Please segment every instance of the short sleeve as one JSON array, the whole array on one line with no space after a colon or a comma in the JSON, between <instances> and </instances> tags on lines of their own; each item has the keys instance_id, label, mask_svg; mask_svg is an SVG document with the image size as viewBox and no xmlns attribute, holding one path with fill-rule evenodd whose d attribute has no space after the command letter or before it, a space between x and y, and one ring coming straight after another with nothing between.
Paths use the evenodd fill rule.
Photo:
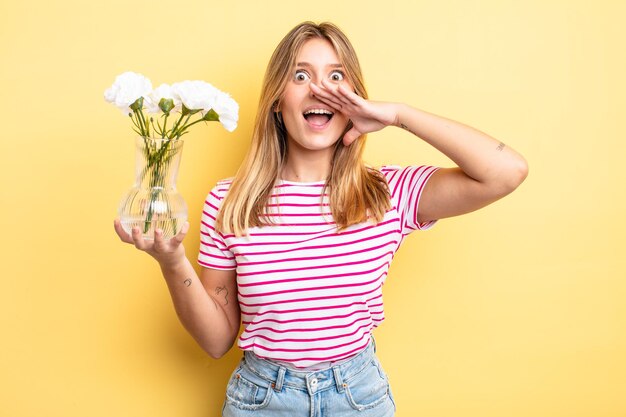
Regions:
<instances>
[{"instance_id":1,"label":"short sleeve","mask_svg":"<svg viewBox=\"0 0 626 417\"><path fill-rule=\"evenodd\" d=\"M425 186L429 179L439 168L431 166L409 166L405 167L393 166L383 166L380 171L386 176L389 187L392 205L395 206L400 216L402 232L405 236L415 230L425 230L431 228L436 222L436 220L429 221L421 223L417 221L420 199Z\"/></svg>"},{"instance_id":2,"label":"short sleeve","mask_svg":"<svg viewBox=\"0 0 626 417\"><path fill-rule=\"evenodd\" d=\"M218 211L227 189L227 187L218 183L218 185L211 190L205 201L201 217L200 238L200 245L198 257L198 264L204 267L209 268L227 270L231 270L236 268L236 264L235 257L228 247L222 234L215 230L215 223Z\"/></svg>"}]
</instances>

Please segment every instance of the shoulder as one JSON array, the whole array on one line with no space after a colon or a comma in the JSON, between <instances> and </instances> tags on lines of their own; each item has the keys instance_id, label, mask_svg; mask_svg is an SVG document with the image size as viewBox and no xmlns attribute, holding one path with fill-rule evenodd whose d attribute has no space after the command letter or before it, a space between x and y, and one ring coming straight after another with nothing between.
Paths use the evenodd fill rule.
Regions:
<instances>
[{"instance_id":1,"label":"shoulder","mask_svg":"<svg viewBox=\"0 0 626 417\"><path fill-rule=\"evenodd\" d=\"M417 167L407 166L405 167L397 165L384 165L375 169L381 173L384 177L388 184L391 184L395 182L399 179L406 175L409 170L416 168Z\"/></svg>"},{"instance_id":2,"label":"shoulder","mask_svg":"<svg viewBox=\"0 0 626 417\"><path fill-rule=\"evenodd\" d=\"M228 192L234 178L230 177L217 181L213 187L210 190L206 198L205 203L211 205L217 209L221 204Z\"/></svg>"},{"instance_id":3,"label":"shoulder","mask_svg":"<svg viewBox=\"0 0 626 417\"><path fill-rule=\"evenodd\" d=\"M228 192L233 181L234 177L230 177L224 179L218 180L211 190L209 194L212 194L215 198L222 199L225 197Z\"/></svg>"},{"instance_id":4,"label":"shoulder","mask_svg":"<svg viewBox=\"0 0 626 417\"><path fill-rule=\"evenodd\" d=\"M426 183L433 173L439 169L438 167L427 165L412 165L406 166L386 165L379 168L379 170L384 176L390 189L392 196L405 192L402 190L411 190L418 189L420 194Z\"/></svg>"},{"instance_id":5,"label":"shoulder","mask_svg":"<svg viewBox=\"0 0 626 417\"><path fill-rule=\"evenodd\" d=\"M384 165L377 168L375 169L381 173L386 177L384 178L388 178L392 176L403 169L403 167L396 165Z\"/></svg>"},{"instance_id":6,"label":"shoulder","mask_svg":"<svg viewBox=\"0 0 626 417\"><path fill-rule=\"evenodd\" d=\"M429 174L434 171L438 169L438 167L431 166L427 165L411 165L407 166L389 165L384 165L376 169L383 174L388 181L395 180L402 178L408 175L414 176L421 174Z\"/></svg>"}]
</instances>

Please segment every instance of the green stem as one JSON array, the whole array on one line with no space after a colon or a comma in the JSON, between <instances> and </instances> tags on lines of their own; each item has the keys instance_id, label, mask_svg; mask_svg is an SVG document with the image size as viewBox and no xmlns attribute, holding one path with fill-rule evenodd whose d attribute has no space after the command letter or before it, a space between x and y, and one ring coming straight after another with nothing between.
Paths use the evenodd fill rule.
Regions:
<instances>
[{"instance_id":1,"label":"green stem","mask_svg":"<svg viewBox=\"0 0 626 417\"><path fill-rule=\"evenodd\" d=\"M148 172L153 166L157 162L163 159L163 155L167 150L170 144L171 140L169 138L164 146L163 146L157 151L152 152L147 138L143 136L144 143L146 164L140 175L141 180L144 179ZM169 161L174 155L169 155L165 157L164 161Z\"/></svg>"},{"instance_id":2,"label":"green stem","mask_svg":"<svg viewBox=\"0 0 626 417\"><path fill-rule=\"evenodd\" d=\"M173 132L172 137L177 136L175 137L180 137L182 131L187 127L188 127L187 123L191 117L192 115L193 114L188 114L186 119L182 127L178 128L177 131Z\"/></svg>"},{"instance_id":3,"label":"green stem","mask_svg":"<svg viewBox=\"0 0 626 417\"><path fill-rule=\"evenodd\" d=\"M131 120L135 126L139 129L141 129L140 125L139 124L135 119L133 116L135 114L134 111L132 116L131 114Z\"/></svg>"},{"instance_id":4,"label":"green stem","mask_svg":"<svg viewBox=\"0 0 626 417\"><path fill-rule=\"evenodd\" d=\"M185 130L197 123L204 121L206 121L201 118L202 119L200 119L189 124L185 125L180 129L179 130L179 134L181 134L185 132Z\"/></svg>"},{"instance_id":5,"label":"green stem","mask_svg":"<svg viewBox=\"0 0 626 417\"><path fill-rule=\"evenodd\" d=\"M168 116L169 118L169 113L166 113L164 119L164 123L162 131L162 136L160 137L164 138L166 132L167 132L166 128L167 122Z\"/></svg>"},{"instance_id":6,"label":"green stem","mask_svg":"<svg viewBox=\"0 0 626 417\"><path fill-rule=\"evenodd\" d=\"M184 116L182 113L181 115L177 121L175 122L174 126L171 131L169 135L167 135L171 138L175 137L174 136L174 133L179 125Z\"/></svg>"},{"instance_id":7,"label":"green stem","mask_svg":"<svg viewBox=\"0 0 626 417\"><path fill-rule=\"evenodd\" d=\"M143 233L147 233L151 225L154 212L153 207L159 194L162 193L165 186L164 182L165 178L164 173L166 173L168 169L171 156L163 158L163 151L169 147L171 141L168 141L165 146L162 147L157 154L154 161L154 169L150 177L150 185L151 193L148 211L144 225L144 229ZM168 206L167 216L171 218L171 214L169 210L169 202L166 202Z\"/></svg>"},{"instance_id":8,"label":"green stem","mask_svg":"<svg viewBox=\"0 0 626 417\"><path fill-rule=\"evenodd\" d=\"M153 123L153 127L156 132L160 135L162 139L164 134L163 128L160 124L159 120L157 118L157 122L156 122L159 129L157 130L155 126L154 128L154 121Z\"/></svg>"},{"instance_id":9,"label":"green stem","mask_svg":"<svg viewBox=\"0 0 626 417\"><path fill-rule=\"evenodd\" d=\"M145 126L145 134L146 136L150 136L150 133L149 124L147 124L143 114L143 112L140 108L140 110L138 110L139 117L140 116L144 126Z\"/></svg>"},{"instance_id":10,"label":"green stem","mask_svg":"<svg viewBox=\"0 0 626 417\"><path fill-rule=\"evenodd\" d=\"M142 136L147 136L145 132L146 130L142 119L138 110L135 110L133 111L136 117L139 124L139 128L142 133Z\"/></svg>"}]
</instances>

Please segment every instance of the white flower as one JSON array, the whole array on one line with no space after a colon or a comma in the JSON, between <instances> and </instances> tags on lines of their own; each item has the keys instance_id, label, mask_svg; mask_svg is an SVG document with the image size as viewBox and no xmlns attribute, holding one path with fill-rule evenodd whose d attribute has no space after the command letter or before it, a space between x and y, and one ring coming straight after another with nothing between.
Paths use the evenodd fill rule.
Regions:
<instances>
[{"instance_id":1,"label":"white flower","mask_svg":"<svg viewBox=\"0 0 626 417\"><path fill-rule=\"evenodd\" d=\"M117 76L113 85L105 91L104 96L106 101L112 103L124 113L129 114L133 113L130 107L135 101L141 97L147 97L152 90L152 85L149 79L140 74L132 72L126 72Z\"/></svg>"},{"instance_id":2,"label":"white flower","mask_svg":"<svg viewBox=\"0 0 626 417\"><path fill-rule=\"evenodd\" d=\"M212 108L219 116L219 120L226 130L230 132L234 131L237 126L239 106L237 102L227 93L219 91L214 100ZM207 112L203 112L203 114Z\"/></svg>"},{"instance_id":3,"label":"white flower","mask_svg":"<svg viewBox=\"0 0 626 417\"><path fill-rule=\"evenodd\" d=\"M221 91L205 81L196 80L179 82L171 85L163 84L153 90L149 79L140 74L132 72L126 72L117 76L113 85L104 92L105 100L115 105L126 115L131 116L134 126L133 130L141 136L155 135L171 139L178 138L187 133L187 129L191 126L202 121L219 121L229 133L236 129L238 121L239 104L228 94ZM146 117L145 113L158 115L158 118ZM189 118L195 114L201 117L194 121ZM167 118L164 113L174 117L169 124ZM172 113L179 113L175 117Z\"/></svg>"},{"instance_id":4,"label":"white flower","mask_svg":"<svg viewBox=\"0 0 626 417\"><path fill-rule=\"evenodd\" d=\"M208 111L212 106L215 97L219 92L219 90L208 83L203 81L183 81L172 85L172 94L181 101L188 110L201 110Z\"/></svg>"},{"instance_id":5,"label":"white flower","mask_svg":"<svg viewBox=\"0 0 626 417\"><path fill-rule=\"evenodd\" d=\"M169 112L176 112L181 111L182 106L179 97L173 93L172 87L166 83L162 84L151 92L144 102L145 107L147 112L151 114L156 114L163 111L159 106L161 99L173 99L174 106Z\"/></svg>"}]
</instances>

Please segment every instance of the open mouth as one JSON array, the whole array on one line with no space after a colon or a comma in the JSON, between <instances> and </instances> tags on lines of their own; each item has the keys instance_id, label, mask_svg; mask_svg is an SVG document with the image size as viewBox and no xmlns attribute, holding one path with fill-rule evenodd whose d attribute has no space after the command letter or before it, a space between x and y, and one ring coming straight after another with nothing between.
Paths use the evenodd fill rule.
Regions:
<instances>
[{"instance_id":1,"label":"open mouth","mask_svg":"<svg viewBox=\"0 0 626 417\"><path fill-rule=\"evenodd\" d=\"M309 109L303 113L303 117L306 119L307 123L313 127L321 128L327 125L330 121L334 115L334 113L328 110L324 109Z\"/></svg>"}]
</instances>

